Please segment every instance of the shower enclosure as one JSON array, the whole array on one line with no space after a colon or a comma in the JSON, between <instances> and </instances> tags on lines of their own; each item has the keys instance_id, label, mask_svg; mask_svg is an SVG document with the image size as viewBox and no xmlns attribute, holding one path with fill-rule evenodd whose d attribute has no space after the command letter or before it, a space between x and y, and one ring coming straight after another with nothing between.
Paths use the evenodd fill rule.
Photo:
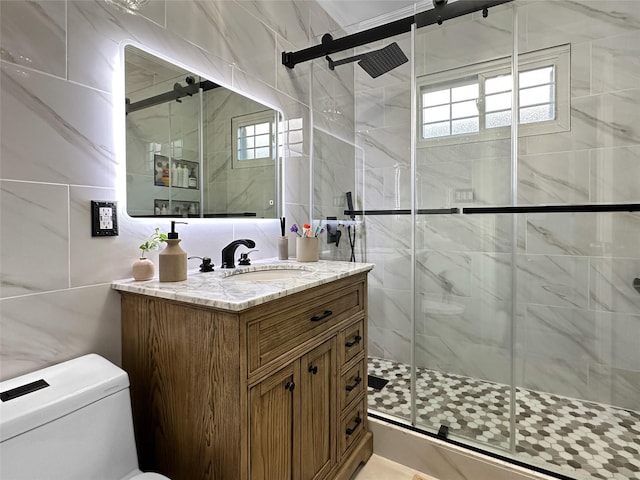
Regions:
<instances>
[{"instance_id":1,"label":"shower enclosure","mask_svg":"<svg viewBox=\"0 0 640 480\"><path fill-rule=\"evenodd\" d=\"M354 209L358 223L357 259L374 263L369 290L370 374L382 380L369 388L370 413L564 478L640 479L640 291L633 286L640 273L640 2L622 0L557 2L517 1L491 8L487 16L479 12L421 28L354 50L357 55L396 41L411 61L375 79L354 66L356 146L343 145L342 151L355 150ZM327 150L319 149L313 159L314 182L326 189ZM313 217L323 219L330 210L316 194ZM330 137L327 122L315 136ZM329 248L324 257L340 257Z\"/></svg>"}]
</instances>

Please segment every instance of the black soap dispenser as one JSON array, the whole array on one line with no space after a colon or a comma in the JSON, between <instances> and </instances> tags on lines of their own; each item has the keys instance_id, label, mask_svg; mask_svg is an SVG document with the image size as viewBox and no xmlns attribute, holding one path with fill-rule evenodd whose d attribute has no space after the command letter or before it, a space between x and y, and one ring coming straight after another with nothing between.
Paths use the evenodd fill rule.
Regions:
<instances>
[{"instance_id":1,"label":"black soap dispenser","mask_svg":"<svg viewBox=\"0 0 640 480\"><path fill-rule=\"evenodd\" d=\"M187 279L187 253L181 248L179 244L181 240L178 238L178 234L175 230L175 223L187 224L182 222L171 221L171 232L167 233L166 247L159 255L159 282L173 282L182 281Z\"/></svg>"}]
</instances>

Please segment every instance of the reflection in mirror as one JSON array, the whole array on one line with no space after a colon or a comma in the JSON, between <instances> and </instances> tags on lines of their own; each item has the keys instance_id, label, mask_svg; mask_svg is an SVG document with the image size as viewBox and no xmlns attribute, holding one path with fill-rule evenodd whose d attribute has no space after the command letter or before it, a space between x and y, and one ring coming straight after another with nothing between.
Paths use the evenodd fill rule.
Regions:
<instances>
[{"instance_id":1,"label":"reflection in mirror","mask_svg":"<svg viewBox=\"0 0 640 480\"><path fill-rule=\"evenodd\" d=\"M128 44L125 48L126 139L127 211L131 217L166 216L217 218L222 217L245 217L274 218L278 216L278 130L281 120L279 112Z\"/></svg>"}]
</instances>

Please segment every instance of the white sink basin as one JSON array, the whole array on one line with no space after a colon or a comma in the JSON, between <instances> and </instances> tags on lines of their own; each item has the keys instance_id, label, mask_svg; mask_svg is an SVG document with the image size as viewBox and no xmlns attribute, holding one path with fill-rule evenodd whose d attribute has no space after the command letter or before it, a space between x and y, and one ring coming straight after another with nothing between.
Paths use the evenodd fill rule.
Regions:
<instances>
[{"instance_id":1,"label":"white sink basin","mask_svg":"<svg viewBox=\"0 0 640 480\"><path fill-rule=\"evenodd\" d=\"M258 282L263 282L284 280L298 278L302 278L313 273L314 270L303 268L268 268L264 269L246 271L240 270L236 270L232 273L224 277L222 281L235 281Z\"/></svg>"}]
</instances>

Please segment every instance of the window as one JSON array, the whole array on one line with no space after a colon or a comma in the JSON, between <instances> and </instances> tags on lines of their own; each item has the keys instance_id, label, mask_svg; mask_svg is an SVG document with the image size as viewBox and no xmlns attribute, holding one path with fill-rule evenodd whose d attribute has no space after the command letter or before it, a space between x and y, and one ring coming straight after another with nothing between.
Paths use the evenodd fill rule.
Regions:
<instances>
[{"instance_id":1,"label":"window","mask_svg":"<svg viewBox=\"0 0 640 480\"><path fill-rule=\"evenodd\" d=\"M418 81L419 96L420 142L424 146L430 142L451 143L509 137L512 118L512 78L509 58L421 77ZM524 136L569 130L569 45L519 55L519 135Z\"/></svg>"},{"instance_id":2,"label":"window","mask_svg":"<svg viewBox=\"0 0 640 480\"><path fill-rule=\"evenodd\" d=\"M275 127L275 119L273 111L264 111L232 118L232 128L234 144L233 168L242 168L272 165L276 156Z\"/></svg>"}]
</instances>

